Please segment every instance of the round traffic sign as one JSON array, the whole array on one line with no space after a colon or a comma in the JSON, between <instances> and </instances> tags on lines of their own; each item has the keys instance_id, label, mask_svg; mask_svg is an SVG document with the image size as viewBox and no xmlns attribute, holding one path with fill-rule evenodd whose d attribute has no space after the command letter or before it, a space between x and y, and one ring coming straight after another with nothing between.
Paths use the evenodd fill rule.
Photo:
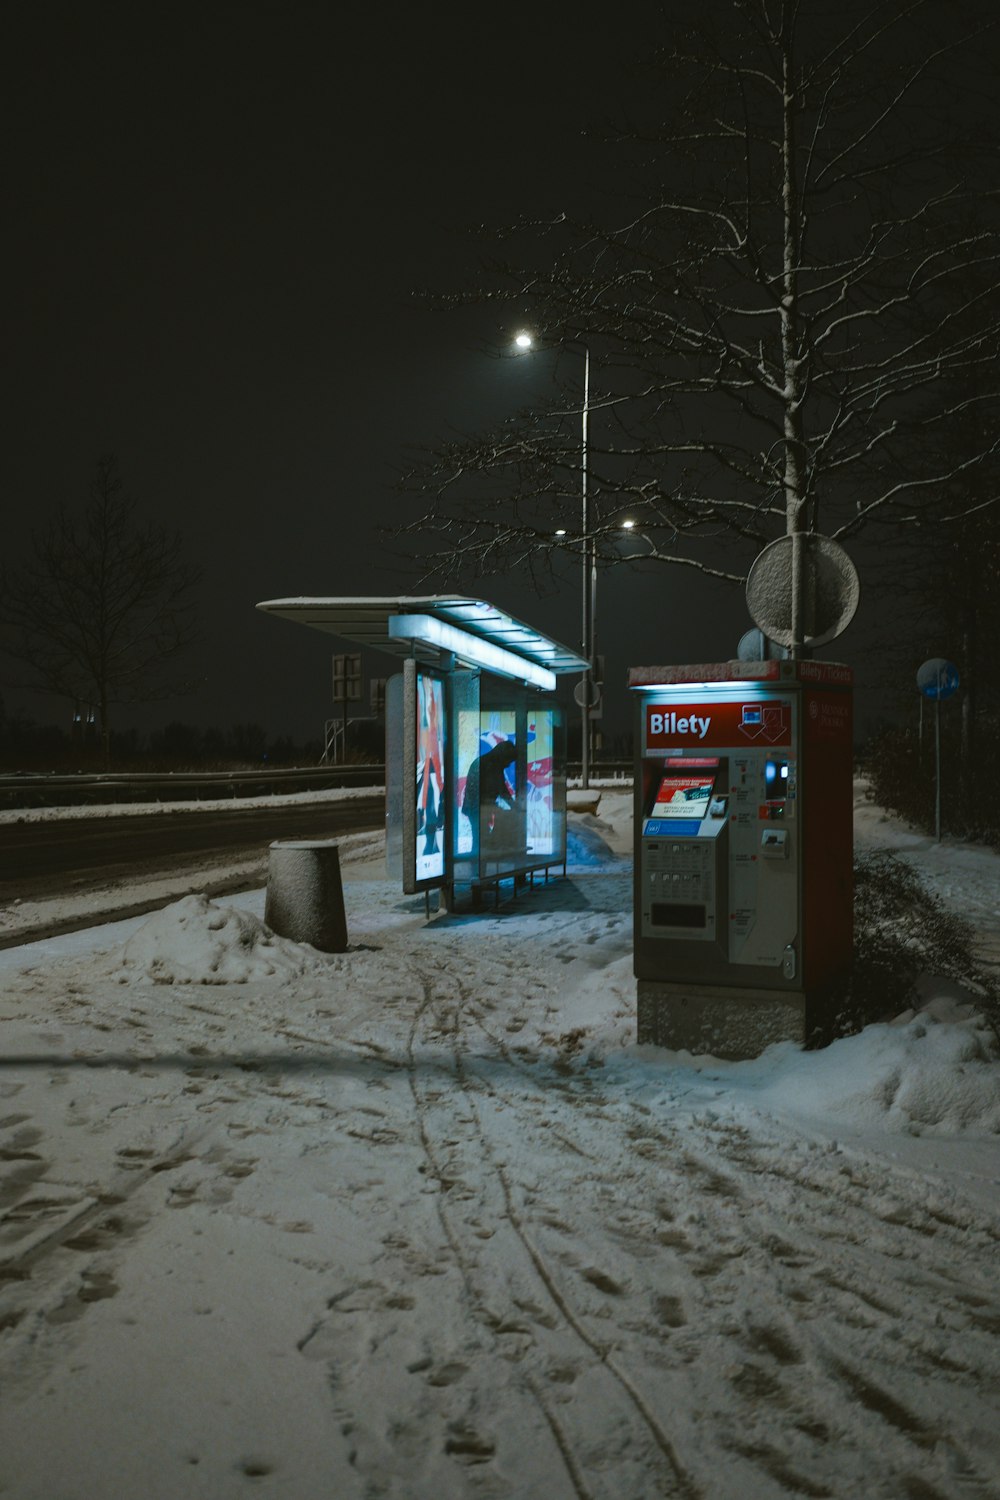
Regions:
<instances>
[{"instance_id":1,"label":"round traffic sign","mask_svg":"<svg viewBox=\"0 0 1000 1500\"><path fill-rule=\"evenodd\" d=\"M765 634L758 627L754 628L744 633L739 642L737 650L737 659L741 661L754 662L765 660L785 659L789 656L787 648L769 640Z\"/></svg>"},{"instance_id":2,"label":"round traffic sign","mask_svg":"<svg viewBox=\"0 0 1000 1500\"><path fill-rule=\"evenodd\" d=\"M957 667L946 659L934 658L928 660L921 666L916 675L917 686L922 695L933 700L944 701L956 692L960 684L960 678Z\"/></svg>"},{"instance_id":3,"label":"round traffic sign","mask_svg":"<svg viewBox=\"0 0 1000 1500\"><path fill-rule=\"evenodd\" d=\"M579 680L573 691L574 700L580 708L588 707L593 710L599 706L601 699L601 687L589 678Z\"/></svg>"},{"instance_id":4,"label":"round traffic sign","mask_svg":"<svg viewBox=\"0 0 1000 1500\"><path fill-rule=\"evenodd\" d=\"M747 604L752 619L768 638L784 646L824 644L842 633L850 623L859 604L860 586L856 569L840 544L815 532L784 535L767 545L752 564L746 583ZM796 566L801 569L802 641L795 643L792 627L793 603L793 582Z\"/></svg>"}]
</instances>

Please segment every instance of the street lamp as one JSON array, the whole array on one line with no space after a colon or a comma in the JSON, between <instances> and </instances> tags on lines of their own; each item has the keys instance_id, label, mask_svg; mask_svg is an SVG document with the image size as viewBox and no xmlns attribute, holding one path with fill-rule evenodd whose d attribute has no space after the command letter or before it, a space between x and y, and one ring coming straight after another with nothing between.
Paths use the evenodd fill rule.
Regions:
<instances>
[{"instance_id":1,"label":"street lamp","mask_svg":"<svg viewBox=\"0 0 1000 1500\"><path fill-rule=\"evenodd\" d=\"M578 692L582 715L581 778L583 787L590 787L591 735L592 731L591 710L594 687L596 609L596 549L590 536L588 500L588 431L590 376L590 348L583 340L573 340L584 352L584 387L581 430L581 493L582 509L581 532L582 592L582 653L587 663ZM521 331L514 337L514 346L525 353L534 347L534 338L528 331ZM555 535L565 535L565 530L559 530Z\"/></svg>"}]
</instances>

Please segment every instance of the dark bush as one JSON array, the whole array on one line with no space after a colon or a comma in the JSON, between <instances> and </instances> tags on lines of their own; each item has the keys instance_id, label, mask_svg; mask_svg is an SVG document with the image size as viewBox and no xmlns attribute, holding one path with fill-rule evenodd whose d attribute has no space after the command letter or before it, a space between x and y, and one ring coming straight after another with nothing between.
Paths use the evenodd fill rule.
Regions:
<instances>
[{"instance_id":1,"label":"dark bush","mask_svg":"<svg viewBox=\"0 0 1000 1500\"><path fill-rule=\"evenodd\" d=\"M916 872L903 861L882 850L857 855L854 866L854 966L842 993L836 1027L837 1034L848 1035L873 1022L888 1020L916 1001L915 983L922 974L941 975L967 988L1000 1038L1000 1000L995 983L980 969L973 952L973 927L928 890Z\"/></svg>"},{"instance_id":2,"label":"dark bush","mask_svg":"<svg viewBox=\"0 0 1000 1500\"><path fill-rule=\"evenodd\" d=\"M1000 726L986 717L979 726L976 752L963 751L960 734L961 723L957 709L948 713L946 705L942 706L941 758L941 817L943 834L993 846L1000 846ZM912 728L888 727L876 734L865 748L863 761L870 794L875 803L929 833L935 829L935 754L933 710L929 708L923 734Z\"/></svg>"},{"instance_id":3,"label":"dark bush","mask_svg":"<svg viewBox=\"0 0 1000 1500\"><path fill-rule=\"evenodd\" d=\"M864 765L870 795L879 807L892 811L906 820L926 830L933 827L935 794L933 760L928 758L926 748L913 731L893 727L884 729L871 740L865 750Z\"/></svg>"}]
</instances>

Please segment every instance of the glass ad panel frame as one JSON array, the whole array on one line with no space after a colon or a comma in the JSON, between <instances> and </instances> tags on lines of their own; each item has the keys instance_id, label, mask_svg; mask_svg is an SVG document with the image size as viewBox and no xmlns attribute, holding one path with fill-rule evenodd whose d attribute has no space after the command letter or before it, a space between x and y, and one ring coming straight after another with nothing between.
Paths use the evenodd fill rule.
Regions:
<instances>
[{"instance_id":1,"label":"glass ad panel frame","mask_svg":"<svg viewBox=\"0 0 1000 1500\"><path fill-rule=\"evenodd\" d=\"M386 717L385 758L386 793L385 819L386 827L385 864L387 878L403 883L405 862L403 853L404 831L404 785L407 791L411 783L404 781L405 710L404 705L405 692L404 673L394 675L387 680L385 708Z\"/></svg>"},{"instance_id":2,"label":"glass ad panel frame","mask_svg":"<svg viewBox=\"0 0 1000 1500\"><path fill-rule=\"evenodd\" d=\"M561 726L561 710L553 704L540 704L529 699L527 706L526 745L526 854L533 860L555 857L561 863L565 858L565 775L562 776L562 819L560 824L557 772L560 762L557 752L558 733ZM561 759L564 773L564 755Z\"/></svg>"},{"instance_id":3,"label":"glass ad panel frame","mask_svg":"<svg viewBox=\"0 0 1000 1500\"><path fill-rule=\"evenodd\" d=\"M453 787L451 852L453 884L472 884L479 880L479 859L477 837L479 821L478 793L474 778L470 778L470 771L479 754L481 675L479 671L458 669L451 676L450 725L451 732L450 761L451 783Z\"/></svg>"},{"instance_id":4,"label":"glass ad panel frame","mask_svg":"<svg viewBox=\"0 0 1000 1500\"><path fill-rule=\"evenodd\" d=\"M445 886L451 879L447 854L450 822L448 759L448 675L410 659L403 663L402 788L402 869L404 893L411 894Z\"/></svg>"},{"instance_id":5,"label":"glass ad panel frame","mask_svg":"<svg viewBox=\"0 0 1000 1500\"><path fill-rule=\"evenodd\" d=\"M401 722L397 739L402 761L397 797L401 815L400 858L403 891L408 894L444 887L487 885L537 870L566 865L566 749L565 712L549 695L489 673L467 669L437 670L411 659L403 663Z\"/></svg>"}]
</instances>

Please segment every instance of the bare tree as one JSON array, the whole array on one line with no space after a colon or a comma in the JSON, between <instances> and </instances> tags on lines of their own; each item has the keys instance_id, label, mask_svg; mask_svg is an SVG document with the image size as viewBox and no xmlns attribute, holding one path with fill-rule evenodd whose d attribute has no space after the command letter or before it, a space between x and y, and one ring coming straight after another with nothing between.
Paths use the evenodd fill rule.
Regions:
<instances>
[{"instance_id":1,"label":"bare tree","mask_svg":"<svg viewBox=\"0 0 1000 1500\"><path fill-rule=\"evenodd\" d=\"M63 508L44 529L33 534L27 559L20 568L5 567L0 574L0 625L3 650L28 670L23 685L96 707L105 763L110 757L111 707L173 696L187 686L167 675L167 669L194 640L193 591L199 572L185 561L180 538L155 525L138 521L135 501L125 495L116 458L107 455L98 460L87 503L78 515Z\"/></svg>"},{"instance_id":2,"label":"bare tree","mask_svg":"<svg viewBox=\"0 0 1000 1500\"><path fill-rule=\"evenodd\" d=\"M657 128L620 131L621 178L637 183L629 205L609 226L559 218L512 231L511 243L534 237L536 267L492 258L479 285L444 302L500 305L506 342L525 318L553 349L587 349L591 374L588 479L592 499L588 538L600 563L648 558L741 582L751 557L774 536L809 531L849 540L864 527L947 521L968 511L962 482L975 473L977 507L998 499L1000 288L999 156L980 118L973 63L992 31L963 0L846 0L829 7L809 0L713 0L712 5L665 5L670 42L661 55ZM430 578L520 569L538 573L581 551L581 395L578 360L559 359L560 391L545 410L521 413L500 431L441 443L423 455L402 482L425 503L403 531L423 549ZM635 523L623 545L622 516Z\"/></svg>"},{"instance_id":3,"label":"bare tree","mask_svg":"<svg viewBox=\"0 0 1000 1500\"><path fill-rule=\"evenodd\" d=\"M956 723L963 809L971 819L984 782L981 754L993 742L1000 717L1000 682L994 669L995 645L1000 628L1000 507L988 504L990 494L977 473L971 472L941 497L953 513L966 509L945 528L917 525L907 529L886 562L872 564L880 586L892 604L894 628L890 651L882 640L877 653L890 681L906 685L912 705L914 671L926 658L942 656L957 663L962 681L959 701L947 717ZM973 451L988 440L980 428L979 413L971 407L961 437L963 452ZM992 770L986 778L992 786L996 779Z\"/></svg>"}]
</instances>

